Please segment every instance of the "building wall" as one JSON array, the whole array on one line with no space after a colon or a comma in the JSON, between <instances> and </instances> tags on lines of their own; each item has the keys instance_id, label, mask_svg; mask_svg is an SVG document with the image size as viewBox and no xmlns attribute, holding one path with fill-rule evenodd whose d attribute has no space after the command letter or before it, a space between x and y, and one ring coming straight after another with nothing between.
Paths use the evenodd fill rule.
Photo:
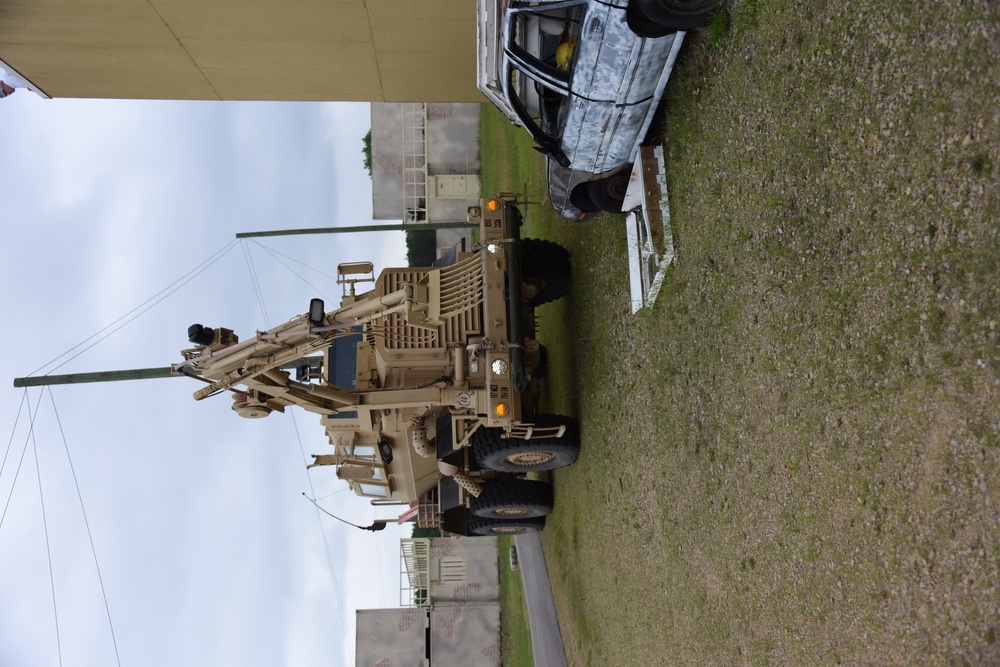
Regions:
<instances>
[{"instance_id":1,"label":"building wall","mask_svg":"<svg viewBox=\"0 0 1000 667\"><path fill-rule=\"evenodd\" d=\"M480 194L477 186L468 198L438 198L435 194L435 177L453 175L478 175L480 168L479 143L480 104L430 103L426 105L426 124L424 133L426 145L427 196L425 203L428 221L437 222L465 221L468 206L477 203ZM373 104L371 108L372 138L373 218L381 220L394 220L405 219L403 188L404 171L403 138L403 104ZM463 231L445 235L442 230L438 236L457 239L462 237Z\"/></svg>"},{"instance_id":2,"label":"building wall","mask_svg":"<svg viewBox=\"0 0 1000 667\"><path fill-rule=\"evenodd\" d=\"M500 603L485 604L420 608L361 610L356 611L356 667L426 667L425 656L430 655L429 664L433 667L500 667Z\"/></svg>"},{"instance_id":3,"label":"building wall","mask_svg":"<svg viewBox=\"0 0 1000 667\"><path fill-rule=\"evenodd\" d=\"M429 553L431 581L429 607L408 607L392 609L358 610L356 614L356 667L426 667L425 656L430 655L430 665L440 667L500 667L500 619L498 562L499 542L493 537L470 538L431 538ZM436 580L440 561L460 559L464 562L465 582L446 583Z\"/></svg>"},{"instance_id":4,"label":"building wall","mask_svg":"<svg viewBox=\"0 0 1000 667\"><path fill-rule=\"evenodd\" d=\"M386 103L384 104L372 104L370 108L371 126L373 218L377 220L399 220L404 218L403 175L403 137L402 118L403 108L401 104Z\"/></svg>"},{"instance_id":5,"label":"building wall","mask_svg":"<svg viewBox=\"0 0 1000 667\"><path fill-rule=\"evenodd\" d=\"M165 99L394 101L477 101L475 4L468 0L174 0L3 0L0 4L0 56L18 72L50 97Z\"/></svg>"},{"instance_id":6,"label":"building wall","mask_svg":"<svg viewBox=\"0 0 1000 667\"><path fill-rule=\"evenodd\" d=\"M498 601L500 597L498 567L498 539L477 537L464 539L444 538L431 538L430 560L431 564L431 584L429 598L435 606L449 603L458 605L494 602ZM442 570L441 563L443 559L463 559L466 575L464 582L450 583L441 576Z\"/></svg>"}]
</instances>

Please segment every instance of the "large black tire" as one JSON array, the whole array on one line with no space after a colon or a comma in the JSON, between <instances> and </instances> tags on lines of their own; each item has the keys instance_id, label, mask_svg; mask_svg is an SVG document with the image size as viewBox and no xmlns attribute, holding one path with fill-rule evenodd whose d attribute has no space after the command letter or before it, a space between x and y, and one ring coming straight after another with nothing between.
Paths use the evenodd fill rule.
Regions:
<instances>
[{"instance_id":1,"label":"large black tire","mask_svg":"<svg viewBox=\"0 0 1000 667\"><path fill-rule=\"evenodd\" d=\"M570 202L581 211L585 213L591 213L600 210L596 203L591 199L589 182L582 182L575 185L570 194Z\"/></svg>"},{"instance_id":2,"label":"large black tire","mask_svg":"<svg viewBox=\"0 0 1000 667\"><path fill-rule=\"evenodd\" d=\"M522 276L524 281L534 284L537 289L536 293L529 301L529 305L535 307L558 299L568 293L571 280L571 261L569 252L559 244L547 240L525 239L521 243L521 256Z\"/></svg>"},{"instance_id":3,"label":"large black tire","mask_svg":"<svg viewBox=\"0 0 1000 667\"><path fill-rule=\"evenodd\" d=\"M632 0L628 5L626 9L626 21L631 31L640 37L647 38L659 38L676 32L676 29L665 26L651 19L643 12L639 2Z\"/></svg>"},{"instance_id":4,"label":"large black tire","mask_svg":"<svg viewBox=\"0 0 1000 667\"><path fill-rule=\"evenodd\" d=\"M572 464L579 457L580 443L578 423L572 418L555 415L535 415L531 422L540 427L552 427L565 424L567 428L563 438L535 438L528 440L501 437L503 433L502 429L494 428L480 428L473 435L471 441L474 454L479 465L484 468L496 471L517 473L552 470Z\"/></svg>"},{"instance_id":5,"label":"large black tire","mask_svg":"<svg viewBox=\"0 0 1000 667\"><path fill-rule=\"evenodd\" d=\"M613 213L622 213L622 207L629 182L632 169L631 165L627 165L617 172L605 178L595 180L588 183L591 198L600 210Z\"/></svg>"},{"instance_id":6,"label":"large black tire","mask_svg":"<svg viewBox=\"0 0 1000 667\"><path fill-rule=\"evenodd\" d=\"M630 0L627 12L643 19L636 19L638 24L645 25L652 22L673 30L689 30L707 27L711 21L711 15L721 7L724 0Z\"/></svg>"},{"instance_id":7,"label":"large black tire","mask_svg":"<svg viewBox=\"0 0 1000 667\"><path fill-rule=\"evenodd\" d=\"M473 515L486 518L511 519L533 518L548 515L554 508L554 495L552 485L543 481L512 479L514 480L498 479L487 482L480 496L471 500L471 511Z\"/></svg>"},{"instance_id":8,"label":"large black tire","mask_svg":"<svg viewBox=\"0 0 1000 667\"><path fill-rule=\"evenodd\" d=\"M535 379L542 380L546 378L548 374L548 354L547 349L544 345L540 345L539 354L540 357L539 362L534 370L533 376Z\"/></svg>"},{"instance_id":9,"label":"large black tire","mask_svg":"<svg viewBox=\"0 0 1000 667\"><path fill-rule=\"evenodd\" d=\"M545 527L545 517L540 517L513 519L501 519L470 516L468 520L469 533L473 535L486 535L490 536L511 535L539 532Z\"/></svg>"}]
</instances>

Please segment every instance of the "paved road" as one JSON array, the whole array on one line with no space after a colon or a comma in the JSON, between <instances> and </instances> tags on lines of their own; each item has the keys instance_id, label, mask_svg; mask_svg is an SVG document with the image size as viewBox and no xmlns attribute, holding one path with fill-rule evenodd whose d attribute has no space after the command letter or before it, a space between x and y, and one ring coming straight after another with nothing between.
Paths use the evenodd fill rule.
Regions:
<instances>
[{"instance_id":1,"label":"paved road","mask_svg":"<svg viewBox=\"0 0 1000 667\"><path fill-rule=\"evenodd\" d=\"M552 594L545 560L538 533L513 536L517 551L521 578L528 610L531 640L535 667L567 667L567 663Z\"/></svg>"}]
</instances>

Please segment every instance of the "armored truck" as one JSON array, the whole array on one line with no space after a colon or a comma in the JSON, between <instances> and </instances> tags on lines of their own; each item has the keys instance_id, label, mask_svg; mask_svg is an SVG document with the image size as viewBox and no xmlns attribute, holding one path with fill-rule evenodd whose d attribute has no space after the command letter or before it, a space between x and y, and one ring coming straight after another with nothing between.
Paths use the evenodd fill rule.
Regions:
<instances>
[{"instance_id":1,"label":"armored truck","mask_svg":"<svg viewBox=\"0 0 1000 667\"><path fill-rule=\"evenodd\" d=\"M527 474L568 465L576 461L580 446L579 424L570 417L541 413L537 408L539 382L546 370L546 351L536 338L535 308L563 296L569 288L571 265L568 250L550 241L520 238L522 216L517 195L501 195L469 208L469 222L479 225L479 239L470 251L458 252L448 266L386 268L376 279L370 262L341 264L337 274L344 293L339 308L327 311L322 299L312 299L307 313L241 342L232 330L195 324L188 329L190 344L172 371L193 376L207 383L193 395L199 400L228 391L236 415L256 420L295 406L318 415L331 448L315 455L311 466L327 466L357 494L377 504L398 504L423 527L434 527L453 535L514 534L541 530L554 504L552 485Z\"/></svg>"}]
</instances>

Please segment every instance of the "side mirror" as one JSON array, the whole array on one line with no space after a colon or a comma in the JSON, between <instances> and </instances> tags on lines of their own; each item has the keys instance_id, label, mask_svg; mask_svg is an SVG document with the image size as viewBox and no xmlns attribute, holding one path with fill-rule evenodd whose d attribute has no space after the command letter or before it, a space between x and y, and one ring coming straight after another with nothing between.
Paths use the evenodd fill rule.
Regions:
<instances>
[{"instance_id":1,"label":"side mirror","mask_svg":"<svg viewBox=\"0 0 1000 667\"><path fill-rule=\"evenodd\" d=\"M571 164L570 160L563 151L556 147L545 148L540 146L534 146L535 150L544 154L557 162L561 168L569 168Z\"/></svg>"},{"instance_id":2,"label":"side mirror","mask_svg":"<svg viewBox=\"0 0 1000 667\"><path fill-rule=\"evenodd\" d=\"M308 314L308 321L314 326L319 326L323 324L325 319L325 304L322 298L313 298L310 302Z\"/></svg>"}]
</instances>

